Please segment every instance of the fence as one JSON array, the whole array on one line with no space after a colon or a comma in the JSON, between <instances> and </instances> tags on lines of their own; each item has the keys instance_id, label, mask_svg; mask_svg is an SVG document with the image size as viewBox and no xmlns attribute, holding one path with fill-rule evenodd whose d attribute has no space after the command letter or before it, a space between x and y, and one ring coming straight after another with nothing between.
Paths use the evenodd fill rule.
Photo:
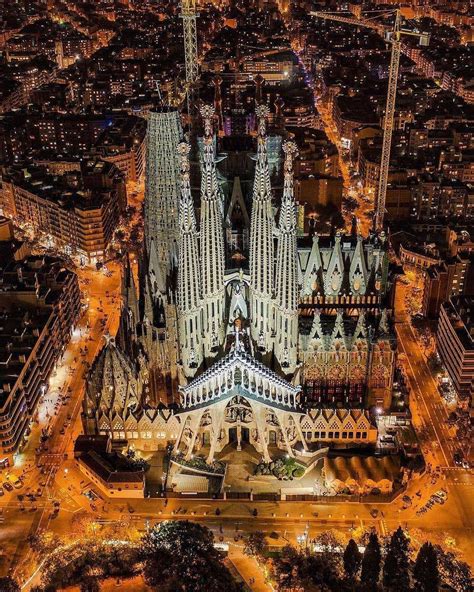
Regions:
<instances>
[{"instance_id":1,"label":"fence","mask_svg":"<svg viewBox=\"0 0 474 592\"><path fill-rule=\"evenodd\" d=\"M261 493L226 491L228 492L217 494L193 493L185 493L167 492L165 496L169 498L190 499L223 500L262 501L279 502L296 502L307 501L324 504L353 503L387 504L393 501L406 490L406 484L390 494L372 494L364 495L360 494L352 495L338 495L328 496L305 494L287 494L282 496L280 493Z\"/></svg>"}]
</instances>

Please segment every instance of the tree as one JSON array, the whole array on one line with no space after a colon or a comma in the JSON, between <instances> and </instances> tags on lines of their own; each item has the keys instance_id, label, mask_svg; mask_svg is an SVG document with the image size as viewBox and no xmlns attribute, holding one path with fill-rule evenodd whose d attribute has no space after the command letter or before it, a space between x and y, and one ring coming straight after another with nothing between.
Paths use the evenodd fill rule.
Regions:
<instances>
[{"instance_id":1,"label":"tree","mask_svg":"<svg viewBox=\"0 0 474 592\"><path fill-rule=\"evenodd\" d=\"M96 578L90 577L86 577L80 584L80 592L99 592L100 590L100 586Z\"/></svg>"},{"instance_id":2,"label":"tree","mask_svg":"<svg viewBox=\"0 0 474 592\"><path fill-rule=\"evenodd\" d=\"M437 555L439 572L442 580L451 586L457 592L472 592L472 574L469 566L464 562L458 560L452 552L445 552L440 546L436 546L435 549Z\"/></svg>"},{"instance_id":3,"label":"tree","mask_svg":"<svg viewBox=\"0 0 474 592\"><path fill-rule=\"evenodd\" d=\"M415 589L421 592L438 592L439 586L439 579L438 560L436 552L432 544L430 543L425 543L420 549L417 556L413 571L413 575L415 582Z\"/></svg>"},{"instance_id":4,"label":"tree","mask_svg":"<svg viewBox=\"0 0 474 592\"><path fill-rule=\"evenodd\" d=\"M263 557L268 549L268 545L266 541L264 533L260 531L256 531L250 534L245 545L244 552L245 554L258 557L259 558Z\"/></svg>"},{"instance_id":5,"label":"tree","mask_svg":"<svg viewBox=\"0 0 474 592\"><path fill-rule=\"evenodd\" d=\"M384 564L383 577L383 583L386 589L391 590L397 590L397 592L404 592L410 590L409 563L409 541L402 528L398 526L398 529L392 534Z\"/></svg>"},{"instance_id":6,"label":"tree","mask_svg":"<svg viewBox=\"0 0 474 592\"><path fill-rule=\"evenodd\" d=\"M3 592L20 592L20 587L18 583L12 578L8 576L0 578L0 590Z\"/></svg>"},{"instance_id":7,"label":"tree","mask_svg":"<svg viewBox=\"0 0 474 592\"><path fill-rule=\"evenodd\" d=\"M293 589L297 589L302 587L303 583L301 575L302 561L302 555L293 547L288 545L282 548L280 555L274 560L273 566L275 574L275 579L278 583L278 589L282 590Z\"/></svg>"},{"instance_id":8,"label":"tree","mask_svg":"<svg viewBox=\"0 0 474 592\"><path fill-rule=\"evenodd\" d=\"M214 547L214 540L213 533L207 528L197 523L190 522L186 520L180 521L165 521L153 527L142 539L142 547L145 554L149 553L153 554L157 549L161 550L165 549L173 555L182 556L188 554L197 553L208 554L212 556L217 556L217 552Z\"/></svg>"},{"instance_id":9,"label":"tree","mask_svg":"<svg viewBox=\"0 0 474 592\"><path fill-rule=\"evenodd\" d=\"M152 587L163 592L192 592L198 590L206 590L206 592L219 592L223 590L230 592L236 592L239 588L230 573L221 561L220 555L213 545L214 540L212 532L207 528L199 524L186 521L166 521L154 527L143 537L141 546L142 558L144 562L144 574L146 582Z\"/></svg>"},{"instance_id":10,"label":"tree","mask_svg":"<svg viewBox=\"0 0 474 592\"><path fill-rule=\"evenodd\" d=\"M356 576L361 566L362 556L355 541L351 538L348 543L344 551L343 558L344 571L348 579L354 579Z\"/></svg>"},{"instance_id":11,"label":"tree","mask_svg":"<svg viewBox=\"0 0 474 592\"><path fill-rule=\"evenodd\" d=\"M381 567L381 549L377 534L372 532L369 536L369 540L363 555L362 562L361 581L370 592L377 590Z\"/></svg>"}]
</instances>

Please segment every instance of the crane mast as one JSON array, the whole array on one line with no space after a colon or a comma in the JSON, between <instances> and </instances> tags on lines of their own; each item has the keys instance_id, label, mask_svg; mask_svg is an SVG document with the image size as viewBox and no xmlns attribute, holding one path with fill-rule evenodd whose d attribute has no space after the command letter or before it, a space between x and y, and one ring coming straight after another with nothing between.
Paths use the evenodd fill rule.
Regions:
<instances>
[{"instance_id":1,"label":"crane mast","mask_svg":"<svg viewBox=\"0 0 474 592\"><path fill-rule=\"evenodd\" d=\"M399 15L399 11L397 10L393 32L391 58L388 83L388 87L384 120L382 148L379 182L376 198L375 217L374 223L377 231L383 228L390 163L395 108L396 102L397 88L401 48L401 41Z\"/></svg>"},{"instance_id":2,"label":"crane mast","mask_svg":"<svg viewBox=\"0 0 474 592\"><path fill-rule=\"evenodd\" d=\"M191 114L190 110L194 104L196 83L197 83L199 73L198 58L197 35L197 25L196 0L181 0L181 17L183 20L183 30L185 53L185 67L187 94L188 113Z\"/></svg>"}]
</instances>

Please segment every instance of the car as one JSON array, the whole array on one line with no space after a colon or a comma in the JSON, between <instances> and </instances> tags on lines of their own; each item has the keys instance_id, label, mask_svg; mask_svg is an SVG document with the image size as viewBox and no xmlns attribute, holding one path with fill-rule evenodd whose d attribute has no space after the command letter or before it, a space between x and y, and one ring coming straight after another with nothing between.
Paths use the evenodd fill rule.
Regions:
<instances>
[{"instance_id":1,"label":"car","mask_svg":"<svg viewBox=\"0 0 474 592\"><path fill-rule=\"evenodd\" d=\"M14 488L13 487L10 483L6 482L4 483L3 484L3 488L8 491L10 492L13 491Z\"/></svg>"},{"instance_id":2,"label":"car","mask_svg":"<svg viewBox=\"0 0 474 592\"><path fill-rule=\"evenodd\" d=\"M4 495L4 491L2 487L0 487L0 497Z\"/></svg>"},{"instance_id":3,"label":"car","mask_svg":"<svg viewBox=\"0 0 474 592\"><path fill-rule=\"evenodd\" d=\"M443 489L441 489L436 492L435 493L434 495L441 498L445 500L447 499L447 491Z\"/></svg>"},{"instance_id":4,"label":"car","mask_svg":"<svg viewBox=\"0 0 474 592\"><path fill-rule=\"evenodd\" d=\"M463 461L462 454L458 452L455 452L453 456L453 460L456 466L462 466Z\"/></svg>"}]
</instances>

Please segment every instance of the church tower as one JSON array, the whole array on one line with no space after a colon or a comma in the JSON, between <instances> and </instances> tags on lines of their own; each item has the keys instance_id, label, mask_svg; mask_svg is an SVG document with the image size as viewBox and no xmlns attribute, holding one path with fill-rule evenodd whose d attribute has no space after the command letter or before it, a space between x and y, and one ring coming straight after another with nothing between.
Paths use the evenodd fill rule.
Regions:
<instances>
[{"instance_id":1,"label":"church tower","mask_svg":"<svg viewBox=\"0 0 474 592\"><path fill-rule=\"evenodd\" d=\"M260 352L266 353L272 350L273 317L274 313L273 308L274 244L273 240L274 220L272 205L272 198L268 163L266 129L266 119L269 114L269 108L261 104L256 111L258 122L258 144L252 206L250 238L250 255L249 259L250 271L250 304L251 334L252 338L257 344Z\"/></svg>"},{"instance_id":2,"label":"church tower","mask_svg":"<svg viewBox=\"0 0 474 592\"><path fill-rule=\"evenodd\" d=\"M179 255L177 297L178 319L178 331L181 363L186 377L193 377L203 360L202 345L201 277L201 269L199 257L198 238L193 201L190 186L190 167L189 160L190 144L182 143L178 145L181 167L181 197L179 209Z\"/></svg>"},{"instance_id":3,"label":"church tower","mask_svg":"<svg viewBox=\"0 0 474 592\"><path fill-rule=\"evenodd\" d=\"M179 111L164 107L158 111L151 111L149 115L147 137L145 200L144 201L145 243L150 265L150 271L156 280L158 290L163 294L166 290L166 278L171 268L175 268L177 263L178 225L177 221L180 186L177 147L182 138L182 130Z\"/></svg>"},{"instance_id":4,"label":"church tower","mask_svg":"<svg viewBox=\"0 0 474 592\"><path fill-rule=\"evenodd\" d=\"M204 355L207 359L216 355L223 343L225 336L224 316L225 312L225 298L224 269L225 263L223 225L223 199L218 184L214 154L213 127L214 107L204 105L201 109L205 129L202 165L200 231L203 311L203 335Z\"/></svg>"},{"instance_id":5,"label":"church tower","mask_svg":"<svg viewBox=\"0 0 474 592\"><path fill-rule=\"evenodd\" d=\"M285 153L284 184L284 189L280 213L278 239L276 273L275 308L275 355L283 371L288 374L294 373L297 361L298 324L298 288L297 265L296 216L293 189L293 159L297 152L296 145L292 142L286 142L283 147Z\"/></svg>"}]
</instances>

